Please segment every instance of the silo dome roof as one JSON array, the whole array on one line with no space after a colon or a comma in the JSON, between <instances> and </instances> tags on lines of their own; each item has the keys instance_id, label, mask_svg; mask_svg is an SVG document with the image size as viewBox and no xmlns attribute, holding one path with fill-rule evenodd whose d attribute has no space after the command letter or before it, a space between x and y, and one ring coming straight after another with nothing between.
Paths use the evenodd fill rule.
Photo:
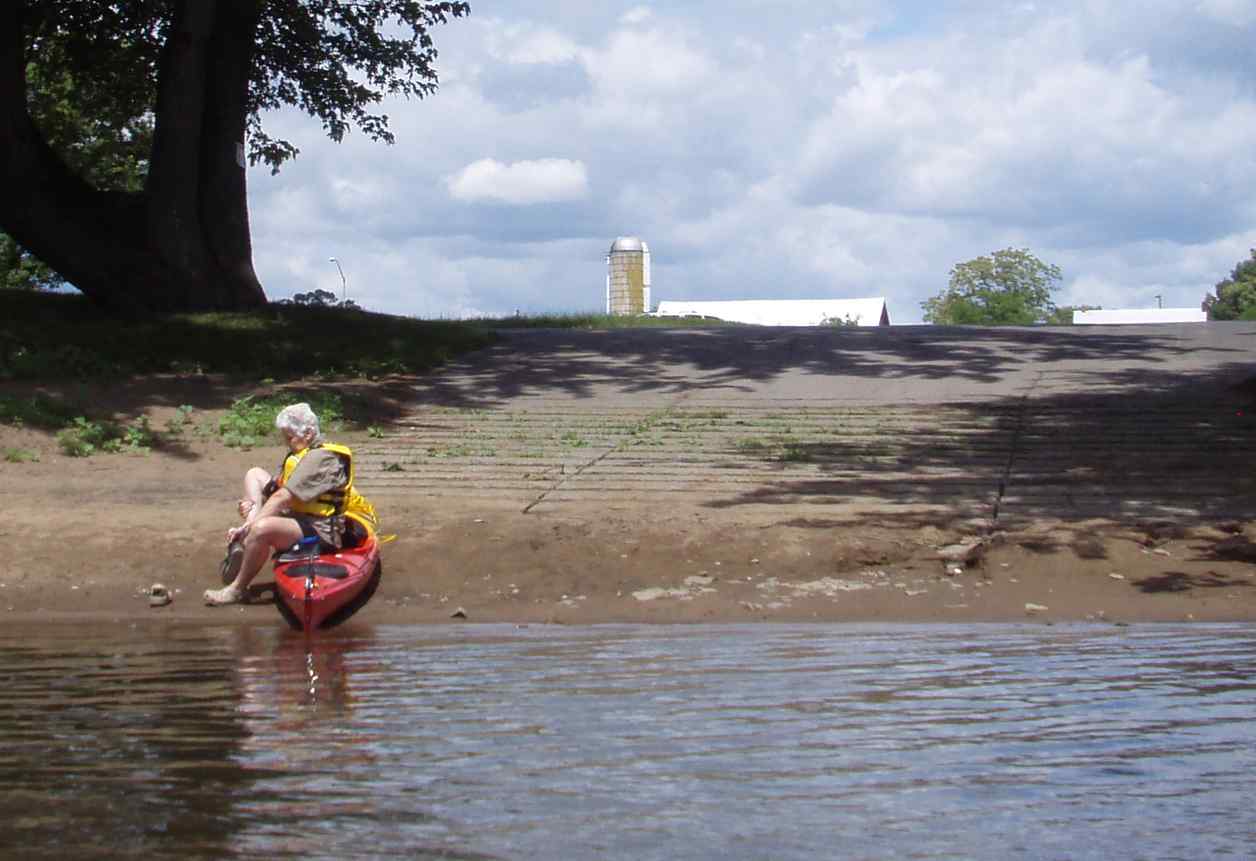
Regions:
<instances>
[{"instance_id":1,"label":"silo dome roof","mask_svg":"<svg viewBox=\"0 0 1256 861\"><path fill-rule=\"evenodd\" d=\"M646 250L646 245L639 237L618 237L613 243L610 250L612 253L618 251L642 251Z\"/></svg>"}]
</instances>

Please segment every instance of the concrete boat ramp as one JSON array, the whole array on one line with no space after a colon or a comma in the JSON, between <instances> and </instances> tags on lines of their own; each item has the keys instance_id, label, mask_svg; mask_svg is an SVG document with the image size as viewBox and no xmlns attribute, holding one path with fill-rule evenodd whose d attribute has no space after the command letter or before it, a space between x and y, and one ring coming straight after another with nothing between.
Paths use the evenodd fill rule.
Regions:
<instances>
[{"instance_id":1,"label":"concrete boat ramp","mask_svg":"<svg viewBox=\"0 0 1256 861\"><path fill-rule=\"evenodd\" d=\"M596 516L599 511L644 510L657 521L679 506L751 516L818 518L834 523L885 522L1017 528L1035 520L1078 520L1203 522L1255 518L1256 322L1015 329L962 327L629 329L601 331L504 330L497 344L444 367L413 390L413 407L369 445L359 447L359 479L374 497L403 494L460 504L504 506L525 512Z\"/></svg>"}]
</instances>

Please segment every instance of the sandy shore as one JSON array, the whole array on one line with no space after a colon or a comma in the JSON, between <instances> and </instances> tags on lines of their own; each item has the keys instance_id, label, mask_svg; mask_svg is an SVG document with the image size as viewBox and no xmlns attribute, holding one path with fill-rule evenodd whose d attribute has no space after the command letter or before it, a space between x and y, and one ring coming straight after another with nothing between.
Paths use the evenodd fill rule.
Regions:
<instances>
[{"instance_id":1,"label":"sandy shore","mask_svg":"<svg viewBox=\"0 0 1256 861\"><path fill-rule=\"evenodd\" d=\"M530 508L503 494L416 493L386 484L380 472L363 475L362 488L375 500L396 540L385 547L382 587L356 622L442 624L497 622L584 624L610 622L878 621L981 622L1256 620L1256 522L1244 519L1103 518L1063 519L1040 512L1002 526L956 516L853 518L805 499L741 506L710 505L693 489L671 500L636 493L602 509L575 504ZM0 425L0 449L38 452L38 462L0 463L13 505L0 526L6 549L0 571L0 611L11 621L180 618L204 622L283 622L267 600L268 571L259 576L256 602L245 607L205 608L199 595L215 582L240 478L248 465L271 465L279 450L237 451L213 438L189 436L153 453L65 458L47 433ZM178 404L193 403L201 420L213 421L236 392L200 381L169 380L75 390L72 394L116 407L118 416L146 415L160 429ZM174 592L171 605L151 609L147 590L158 581ZM366 452L379 440L358 432L339 438ZM36 387L8 385L4 391L21 394Z\"/></svg>"}]
</instances>

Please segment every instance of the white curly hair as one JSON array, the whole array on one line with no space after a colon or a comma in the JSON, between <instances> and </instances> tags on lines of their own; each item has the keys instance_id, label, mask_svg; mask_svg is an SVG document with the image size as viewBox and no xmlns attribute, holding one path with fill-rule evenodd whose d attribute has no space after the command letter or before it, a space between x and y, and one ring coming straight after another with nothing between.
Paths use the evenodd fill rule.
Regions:
<instances>
[{"instance_id":1,"label":"white curly hair","mask_svg":"<svg viewBox=\"0 0 1256 861\"><path fill-rule=\"evenodd\" d=\"M311 445L323 441L318 418L308 403L303 402L284 407L277 415L275 421L275 427L282 432L286 431L296 437L308 440Z\"/></svg>"}]
</instances>

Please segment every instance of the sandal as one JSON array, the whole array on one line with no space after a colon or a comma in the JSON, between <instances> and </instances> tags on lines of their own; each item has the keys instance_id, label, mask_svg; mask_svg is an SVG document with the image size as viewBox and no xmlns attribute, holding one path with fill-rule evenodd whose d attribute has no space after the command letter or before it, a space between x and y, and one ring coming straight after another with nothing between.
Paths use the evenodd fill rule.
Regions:
<instances>
[{"instance_id":1,"label":"sandal","mask_svg":"<svg viewBox=\"0 0 1256 861\"><path fill-rule=\"evenodd\" d=\"M225 556L220 566L221 582L225 585L230 585L235 579L239 572L242 563L244 552L243 541L235 540L229 545Z\"/></svg>"}]
</instances>

